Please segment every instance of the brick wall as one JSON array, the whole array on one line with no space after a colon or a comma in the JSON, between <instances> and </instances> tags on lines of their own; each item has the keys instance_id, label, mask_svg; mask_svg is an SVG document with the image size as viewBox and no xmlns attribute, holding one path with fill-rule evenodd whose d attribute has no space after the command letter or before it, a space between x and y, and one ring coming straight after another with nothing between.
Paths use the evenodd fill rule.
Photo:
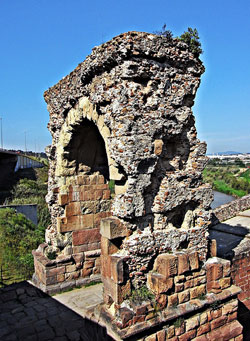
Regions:
<instances>
[{"instance_id":1,"label":"brick wall","mask_svg":"<svg viewBox=\"0 0 250 341\"><path fill-rule=\"evenodd\" d=\"M48 244L41 244L37 250L33 252L35 268L35 273L32 280L43 290L49 293L61 291L71 287L84 285L90 282L100 280L100 260L101 246L100 223L101 219L110 216L111 197L108 183L105 181L104 176L97 173L89 175L80 175L72 177L70 185L60 193L60 188L55 192L58 192L58 203L61 207L64 213L57 219L57 231L63 235L66 233L71 233L70 245L67 249L67 253L57 255L56 259L51 260L47 257L49 248Z\"/></svg>"}]
</instances>

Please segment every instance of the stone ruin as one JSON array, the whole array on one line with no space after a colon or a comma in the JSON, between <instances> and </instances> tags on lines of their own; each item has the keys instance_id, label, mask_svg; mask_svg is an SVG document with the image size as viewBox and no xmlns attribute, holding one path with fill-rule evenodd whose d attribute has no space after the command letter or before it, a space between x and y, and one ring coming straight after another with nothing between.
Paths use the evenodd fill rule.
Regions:
<instances>
[{"instance_id":1,"label":"stone ruin","mask_svg":"<svg viewBox=\"0 0 250 341\"><path fill-rule=\"evenodd\" d=\"M47 151L50 164L48 193L47 198L53 224L46 230L46 242L33 252L35 263L35 273L32 280L43 290L52 293L102 279L104 287L104 305L100 311L100 317L112 335L124 339L144 332L148 340L177 340L177 335L184 335L181 340L188 340L200 335L218 335L208 333L223 333L223 327L238 331L229 338L236 340L242 329L234 314L237 309L237 288L231 285L229 261L209 257L208 232L212 191L209 185L202 182L202 171L206 164L206 144L198 141L192 108L201 77L205 69L200 59L191 52L186 44L177 39L147 33L129 32L118 36L98 47L72 72L44 94L50 114L49 130L52 136L52 144ZM225 300L227 309L222 322L213 326L211 321L222 316L212 317L212 308L207 306ZM129 298L141 292L148 294L152 298L142 302L131 302ZM172 324L168 329L161 326L184 316L187 325ZM197 309L202 310L202 315L197 316ZM199 328L205 331L201 334L196 334ZM196 328L188 328L193 323Z\"/></svg>"}]
</instances>

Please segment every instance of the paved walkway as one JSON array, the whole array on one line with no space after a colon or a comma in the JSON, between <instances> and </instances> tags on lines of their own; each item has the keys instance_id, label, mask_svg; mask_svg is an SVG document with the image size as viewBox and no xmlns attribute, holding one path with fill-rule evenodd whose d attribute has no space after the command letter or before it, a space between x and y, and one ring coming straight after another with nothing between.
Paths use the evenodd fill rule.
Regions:
<instances>
[{"instance_id":1,"label":"paved walkway","mask_svg":"<svg viewBox=\"0 0 250 341\"><path fill-rule=\"evenodd\" d=\"M20 283L11 285L5 288L0 289L0 340L7 341L69 341L90 341L113 340L106 334L106 329L84 317L90 315L95 305L102 302L102 285L100 284L86 288L78 289L51 297L41 291L28 282L25 281Z\"/></svg>"},{"instance_id":2,"label":"paved walkway","mask_svg":"<svg viewBox=\"0 0 250 341\"><path fill-rule=\"evenodd\" d=\"M225 222L218 224L214 226L210 229L210 239L216 239L217 243L217 253L218 257L230 259L234 256L241 253L246 249L250 249L250 209L240 213L235 217L225 221Z\"/></svg>"}]
</instances>

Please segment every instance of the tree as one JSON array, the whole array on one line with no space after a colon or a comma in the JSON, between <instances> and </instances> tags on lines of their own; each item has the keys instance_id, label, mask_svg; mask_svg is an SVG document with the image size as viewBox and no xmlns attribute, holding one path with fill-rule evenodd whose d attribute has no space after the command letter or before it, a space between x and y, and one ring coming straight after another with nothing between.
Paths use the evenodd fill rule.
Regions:
<instances>
[{"instance_id":1,"label":"tree","mask_svg":"<svg viewBox=\"0 0 250 341\"><path fill-rule=\"evenodd\" d=\"M154 33L158 35L162 35L163 36L170 40L171 39L173 38L173 34L170 30L166 30L166 25L165 22L161 30L159 31L155 31Z\"/></svg>"},{"instance_id":2,"label":"tree","mask_svg":"<svg viewBox=\"0 0 250 341\"><path fill-rule=\"evenodd\" d=\"M195 56L199 57L199 55L203 52L201 48L201 44L199 40L199 37L198 32L196 28L193 29L189 27L187 32L185 32L181 35L179 39L184 42L189 46L189 49Z\"/></svg>"}]
</instances>

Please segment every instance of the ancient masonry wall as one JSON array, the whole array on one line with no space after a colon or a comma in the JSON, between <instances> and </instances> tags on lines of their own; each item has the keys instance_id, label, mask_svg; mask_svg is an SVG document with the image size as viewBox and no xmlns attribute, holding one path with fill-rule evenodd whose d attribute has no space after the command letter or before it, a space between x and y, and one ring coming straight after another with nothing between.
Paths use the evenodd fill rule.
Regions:
<instances>
[{"instance_id":1,"label":"ancient masonry wall","mask_svg":"<svg viewBox=\"0 0 250 341\"><path fill-rule=\"evenodd\" d=\"M230 283L230 263L217 258L209 258L208 247L208 227L211 222L210 205L213 196L210 185L202 183L202 171L206 164L206 144L198 141L192 107L204 68L199 58L191 52L186 44L178 40L141 32L130 32L118 36L98 47L75 70L46 92L45 97L50 115L49 129L52 135L52 144L48 150L50 164L48 202L53 224L46 230L46 243L34 251L35 265L34 282L47 292L53 292L100 278L100 270L104 288L104 305L101 311L101 318L111 333L123 338L142 333L156 337L154 330L181 316L187 321L201 309L211 318L204 334L224 332L235 327L237 332L228 334L233 339L241 336L241 327L236 318L236 308L235 297L240 291ZM226 304L232 300L234 308L223 316L212 314L212 305L222 301ZM194 333L186 326L182 329L181 325L174 329L174 338L190 339ZM202 324L199 318L199 324L195 325L196 333ZM112 198L108 188L114 186Z\"/></svg>"},{"instance_id":2,"label":"ancient masonry wall","mask_svg":"<svg viewBox=\"0 0 250 341\"><path fill-rule=\"evenodd\" d=\"M214 224L217 224L218 222L222 222L235 216L239 213L250 208L250 195L247 195L243 197L236 200L234 200L226 204L222 205L218 207L213 210L214 218Z\"/></svg>"}]
</instances>

